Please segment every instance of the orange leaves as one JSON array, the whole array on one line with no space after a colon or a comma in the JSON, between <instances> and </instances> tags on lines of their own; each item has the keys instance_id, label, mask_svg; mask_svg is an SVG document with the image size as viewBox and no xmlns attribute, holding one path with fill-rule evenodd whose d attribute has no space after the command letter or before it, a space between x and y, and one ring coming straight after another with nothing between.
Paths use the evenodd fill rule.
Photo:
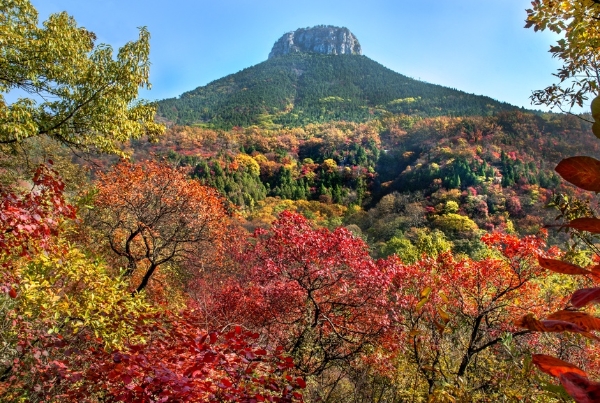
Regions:
<instances>
[{"instance_id":1,"label":"orange leaves","mask_svg":"<svg viewBox=\"0 0 600 403\"><path fill-rule=\"evenodd\" d=\"M558 378L561 384L569 394L578 403L594 403L600 401L600 383L594 382L589 380L586 372L575 366L569 363L551 356L539 354L532 355L532 362L543 372L547 374Z\"/></svg>"},{"instance_id":2,"label":"orange leaves","mask_svg":"<svg viewBox=\"0 0 600 403\"><path fill-rule=\"evenodd\" d=\"M567 227L573 228L581 231L585 231L593 233L600 233L600 219L587 217L583 217L572 220L569 224L565 225Z\"/></svg>"},{"instance_id":3,"label":"orange leaves","mask_svg":"<svg viewBox=\"0 0 600 403\"><path fill-rule=\"evenodd\" d=\"M532 360L533 364L537 366L541 371L552 376L557 377L566 373L576 373L582 376L588 376L585 372L577 367L569 363L554 357L546 355L540 354L532 354Z\"/></svg>"},{"instance_id":4,"label":"orange leaves","mask_svg":"<svg viewBox=\"0 0 600 403\"><path fill-rule=\"evenodd\" d=\"M545 332L569 332L578 333L585 337L599 341L600 339L582 327L574 323L562 320L537 320L532 314L528 314L515 322L515 325L534 331Z\"/></svg>"},{"instance_id":5,"label":"orange leaves","mask_svg":"<svg viewBox=\"0 0 600 403\"><path fill-rule=\"evenodd\" d=\"M600 330L600 318L597 318L585 312L575 311L562 310L552 314L547 317L551 320L565 321L573 323L588 331L591 330Z\"/></svg>"},{"instance_id":6,"label":"orange leaves","mask_svg":"<svg viewBox=\"0 0 600 403\"><path fill-rule=\"evenodd\" d=\"M143 267L143 273L137 291L144 289L157 267L168 262L185 264L193 268L203 267L217 263L227 231L228 219L226 209L217 191L188 178L185 173L164 163L148 161L143 163L134 164L127 162L122 162L116 165L111 172L99 175L98 187L98 195L95 202L96 209L92 210L92 225L98 229L114 253L122 258L128 269L126 275L131 277L137 269Z\"/></svg>"},{"instance_id":7,"label":"orange leaves","mask_svg":"<svg viewBox=\"0 0 600 403\"><path fill-rule=\"evenodd\" d=\"M591 157L583 156L577 156L564 159L559 163L555 169L560 176L567 181L578 187L589 191L600 192L600 161L597 160Z\"/></svg>"}]
</instances>

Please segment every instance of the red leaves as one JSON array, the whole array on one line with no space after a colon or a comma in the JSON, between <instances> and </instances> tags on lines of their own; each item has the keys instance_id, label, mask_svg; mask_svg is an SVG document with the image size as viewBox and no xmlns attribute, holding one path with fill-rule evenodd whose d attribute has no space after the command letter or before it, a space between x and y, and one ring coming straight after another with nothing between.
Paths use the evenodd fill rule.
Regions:
<instances>
[{"instance_id":1,"label":"red leaves","mask_svg":"<svg viewBox=\"0 0 600 403\"><path fill-rule=\"evenodd\" d=\"M215 298L215 304L208 317L220 316L223 324L242 321L245 326L261 329L279 344L288 349L295 349L297 364L304 373L319 372L336 360L347 359L361 353L363 346L373 341L387 324L386 293L381 291L387 289L388 277L369 255L368 248L364 241L353 236L348 230L341 228L331 231L327 229L314 229L304 216L285 211L269 230L260 229L255 232L256 243L248 245L246 251L238 258L242 267L247 268L242 279L234 285L229 282Z\"/></svg>"},{"instance_id":2,"label":"red leaves","mask_svg":"<svg viewBox=\"0 0 600 403\"><path fill-rule=\"evenodd\" d=\"M575 275L582 275L591 274L590 271L573 264L553 259L549 259L539 256L538 261L542 267L557 273Z\"/></svg>"},{"instance_id":3,"label":"red leaves","mask_svg":"<svg viewBox=\"0 0 600 403\"><path fill-rule=\"evenodd\" d=\"M593 233L600 233L600 219L587 217L583 217L572 220L569 224L565 225L567 227L573 228L581 231L585 231Z\"/></svg>"},{"instance_id":4,"label":"red leaves","mask_svg":"<svg viewBox=\"0 0 600 403\"><path fill-rule=\"evenodd\" d=\"M152 336L152 342L141 346L132 346L126 351L112 354L96 351L90 362L90 368L83 374L88 383L86 390L73 391L70 396L75 401L84 400L90 392L89 384L90 380L105 399L118 401L155 402L158 395L166 401L205 402L229 401L238 402L265 401L287 403L303 401L299 391L305 384L301 378L288 378L282 374L294 373L293 364L290 357L284 356L281 349L269 350L256 345L257 334L242 330L238 325L228 333L211 332L207 334L198 328L196 318L191 313L185 313L182 318L166 317L162 325L152 331L148 325L143 325L138 331Z\"/></svg>"},{"instance_id":5,"label":"red leaves","mask_svg":"<svg viewBox=\"0 0 600 403\"><path fill-rule=\"evenodd\" d=\"M588 376L585 372L577 367L569 363L554 357L546 355L540 354L532 354L532 360L533 364L537 366L541 371L552 376L557 377L563 374L571 372L572 373L576 373L583 376Z\"/></svg>"},{"instance_id":6,"label":"red leaves","mask_svg":"<svg viewBox=\"0 0 600 403\"><path fill-rule=\"evenodd\" d=\"M10 288L9 293L8 293L11 299L12 297L13 299L17 297L17 293L15 289L14 288Z\"/></svg>"},{"instance_id":7,"label":"red leaves","mask_svg":"<svg viewBox=\"0 0 600 403\"><path fill-rule=\"evenodd\" d=\"M574 399L577 403L596 403L600 401L600 383L591 381L586 377L573 372L567 372L559 377L560 382L565 389Z\"/></svg>"},{"instance_id":8,"label":"red leaves","mask_svg":"<svg viewBox=\"0 0 600 403\"><path fill-rule=\"evenodd\" d=\"M66 203L63 194L65 185L59 178L57 172L45 165L40 165L35 172L33 179L34 187L30 192L21 194L13 192L0 186L0 253L14 253L26 255L30 253L29 246L46 248L51 237L57 234L59 221L64 218L75 218L75 208Z\"/></svg>"},{"instance_id":9,"label":"red leaves","mask_svg":"<svg viewBox=\"0 0 600 403\"><path fill-rule=\"evenodd\" d=\"M589 380L586 372L569 363L551 356L539 354L532 355L532 361L541 371L558 378L561 384L569 394L578 403L594 403L600 401L600 383L594 382Z\"/></svg>"},{"instance_id":10,"label":"red leaves","mask_svg":"<svg viewBox=\"0 0 600 403\"><path fill-rule=\"evenodd\" d=\"M515 325L534 331L545 332L569 332L578 333L585 337L599 341L600 339L586 330L586 329L574 323L561 320L536 320L532 314L528 314L515 322Z\"/></svg>"},{"instance_id":11,"label":"red leaves","mask_svg":"<svg viewBox=\"0 0 600 403\"><path fill-rule=\"evenodd\" d=\"M571 303L574 307L579 308L591 303L600 303L600 288L596 287L594 288L583 288L578 290L573 293L571 299Z\"/></svg>"},{"instance_id":12,"label":"red leaves","mask_svg":"<svg viewBox=\"0 0 600 403\"><path fill-rule=\"evenodd\" d=\"M589 191L600 192L600 161L597 160L591 157L583 156L577 156L564 159L559 163L555 169L560 176L567 181L578 187Z\"/></svg>"}]
</instances>

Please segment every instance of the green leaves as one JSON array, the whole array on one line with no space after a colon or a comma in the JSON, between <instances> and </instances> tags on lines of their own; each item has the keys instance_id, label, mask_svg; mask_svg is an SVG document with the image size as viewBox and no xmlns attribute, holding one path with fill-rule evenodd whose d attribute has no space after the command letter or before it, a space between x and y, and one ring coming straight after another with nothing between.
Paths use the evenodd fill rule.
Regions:
<instances>
[{"instance_id":1,"label":"green leaves","mask_svg":"<svg viewBox=\"0 0 600 403\"><path fill-rule=\"evenodd\" d=\"M164 127L154 122L155 105L144 102L136 102L139 88L144 86L149 87L149 32L141 27L138 40L130 42L120 49L115 61L110 47L105 45L94 46L95 34L77 26L73 18L65 13L51 15L42 28L38 27L37 14L27 0L13 0L0 6L0 20L9 22L0 26L0 43L6 42L0 55L0 69L3 73L3 79L0 85L0 144L15 144L32 137L43 135L69 146L85 150L94 149L104 152L124 155L118 144L132 138L140 138L146 134L151 141L164 132ZM3 102L2 93L19 89L36 96L7 105Z\"/></svg>"},{"instance_id":2,"label":"green leaves","mask_svg":"<svg viewBox=\"0 0 600 403\"><path fill-rule=\"evenodd\" d=\"M552 107L556 106L560 108L564 105L572 106L577 105L582 106L588 95L597 93L598 87L595 62L597 43L600 38L600 28L597 22L598 9L595 1L587 1L571 0L565 1L541 0L532 2L532 9L527 10L527 21L526 28L533 27L535 31L548 29L557 33L561 33L562 38L557 41L556 45L551 47L550 52L553 56L562 62L562 66L555 75L559 79L558 83L553 84L542 90L534 91L531 99L536 105L544 104ZM597 111L596 106L593 113Z\"/></svg>"}]
</instances>

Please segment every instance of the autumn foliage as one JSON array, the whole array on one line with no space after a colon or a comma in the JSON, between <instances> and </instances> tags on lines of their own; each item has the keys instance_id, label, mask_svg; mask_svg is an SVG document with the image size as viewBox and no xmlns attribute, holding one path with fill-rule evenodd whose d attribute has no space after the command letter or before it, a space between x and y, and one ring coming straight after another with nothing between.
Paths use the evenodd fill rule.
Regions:
<instances>
[{"instance_id":1,"label":"autumn foliage","mask_svg":"<svg viewBox=\"0 0 600 403\"><path fill-rule=\"evenodd\" d=\"M188 178L183 171L175 169L164 163L149 161L135 164L124 161L115 166L109 173L100 174L97 186L98 192L91 215L91 223L108 244L113 253L122 258L126 266L125 276L135 278L137 282L135 288L137 292L144 290L157 268L168 263L185 265L188 270L198 271L202 266L218 265L228 214L221 197L215 190Z\"/></svg>"},{"instance_id":2,"label":"autumn foliage","mask_svg":"<svg viewBox=\"0 0 600 403\"><path fill-rule=\"evenodd\" d=\"M40 165L36 170L32 179L33 187L29 192L22 192L12 189L0 187L0 255L9 253L28 254L37 247L46 248L51 237L57 234L59 223L62 218L75 218L75 207L66 202L63 193L65 185L52 168L51 162L47 165Z\"/></svg>"},{"instance_id":3,"label":"autumn foliage","mask_svg":"<svg viewBox=\"0 0 600 403\"><path fill-rule=\"evenodd\" d=\"M63 376L75 385L82 380L86 381L68 391L65 397L73 401L91 402L101 396L111 401L134 402L182 401L191 402L302 402L301 390L305 385L304 380L295 374L293 360L284 354L281 347L267 350L258 344L258 334L244 330L239 326L233 326L222 332L208 332L198 327L197 314L191 309L180 315L169 313L155 319L148 324L141 324L136 331L149 337L148 343L128 345L123 350L110 352L103 349L90 349L83 354L92 363L78 371L65 371Z\"/></svg>"},{"instance_id":4,"label":"autumn foliage","mask_svg":"<svg viewBox=\"0 0 600 403\"><path fill-rule=\"evenodd\" d=\"M241 323L264 334L274 345L282 345L288 353L294 357L297 367L306 374L319 373L333 365L356 358L371 344L388 324L386 292L389 281L385 268L370 257L365 243L342 227L333 231L313 228L306 218L298 214L284 211L268 230L256 229L253 240L237 258L246 271L239 278L230 280L213 296L206 316L219 323Z\"/></svg>"},{"instance_id":5,"label":"autumn foliage","mask_svg":"<svg viewBox=\"0 0 600 403\"><path fill-rule=\"evenodd\" d=\"M595 317L593 312L584 310L591 304L596 304L600 302L600 286L577 289L571 296L570 300L563 309L551 314L544 320L538 320L529 314L516 321L517 325L535 332L574 333L596 342L600 340L593 332L600 330L600 318ZM588 373L574 365L551 356L539 354L534 356L533 363L542 371L557 378L567 393L579 403L590 403L600 400L600 383L590 380ZM575 156L564 159L557 165L556 170L565 180L582 189L596 192L600 191L600 162L592 157L582 156ZM539 256L539 264L547 270L565 275L580 276L591 279L596 285L599 276L598 265L594 264L589 267L582 267L568 262ZM564 227L594 235L600 233L600 222L597 218L585 216L573 219L565 223ZM598 103L597 97L592 104L592 112L594 119L599 119L600 115L593 105ZM591 248L597 253L597 249L590 243Z\"/></svg>"}]
</instances>

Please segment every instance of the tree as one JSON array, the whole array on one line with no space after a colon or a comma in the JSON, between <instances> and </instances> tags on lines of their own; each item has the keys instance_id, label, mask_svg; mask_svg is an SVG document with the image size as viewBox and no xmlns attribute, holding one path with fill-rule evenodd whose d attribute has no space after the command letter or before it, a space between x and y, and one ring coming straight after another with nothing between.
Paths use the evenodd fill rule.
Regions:
<instances>
[{"instance_id":1,"label":"tree","mask_svg":"<svg viewBox=\"0 0 600 403\"><path fill-rule=\"evenodd\" d=\"M489 257L479 261L464 257L454 257L451 252L441 253L437 258L425 257L415 263L407 264L392 260L389 269L393 274L390 290L391 327L383 342L397 358L404 373L412 371L414 382L402 392L437 401L445 401L440 397L445 394L462 401L486 400L498 393L503 394L508 386L518 381L519 371L499 346L506 345L506 340L522 338L530 332L518 329L513 323L514 316L523 311L537 313L543 312L545 299L536 280L545 274L535 259L544 244L543 240L532 236L521 239L508 235L496 233L484 236L482 240L493 250ZM528 343L522 340L520 348L527 349ZM520 392L524 394L524 386L522 382ZM504 376L503 372L515 375Z\"/></svg>"},{"instance_id":2,"label":"tree","mask_svg":"<svg viewBox=\"0 0 600 403\"><path fill-rule=\"evenodd\" d=\"M75 207L66 202L63 193L65 185L52 168L46 165L40 165L36 170L32 179L33 187L29 192L21 193L0 184L0 259L13 253L23 255L27 255L32 252L32 248L39 247L43 248L49 244L50 237L57 234L59 223L62 218L75 218Z\"/></svg>"},{"instance_id":3,"label":"tree","mask_svg":"<svg viewBox=\"0 0 600 403\"><path fill-rule=\"evenodd\" d=\"M285 210L268 230L257 229L254 234L255 244L249 244L240 257L240 261L246 269L239 279L227 282L219 292L215 292L207 314L208 319L222 323L241 323L263 333L274 343L282 346L293 357L299 370L306 374L319 374L333 366L351 362L373 344L386 326L387 316L385 291L388 281L384 268L370 258L366 244L345 228L338 228L332 232L326 229L313 229L305 217Z\"/></svg>"},{"instance_id":4,"label":"tree","mask_svg":"<svg viewBox=\"0 0 600 403\"><path fill-rule=\"evenodd\" d=\"M84 350L92 345L96 348L112 348L123 346L126 341L139 340L139 335L134 334L134 325L148 310L148 304L140 297L126 292L126 283L121 279L115 279L105 264L92 258L77 246L67 242L67 228L74 227L75 207L65 202L63 182L49 166L39 166L33 178L34 187L29 191L21 193L0 187L1 202L0 208L0 346L0 401L36 401L43 392L54 397L69 386L56 380L57 369L73 370L77 365L78 355L71 352Z\"/></svg>"},{"instance_id":5,"label":"tree","mask_svg":"<svg viewBox=\"0 0 600 403\"><path fill-rule=\"evenodd\" d=\"M187 178L185 173L166 164L151 161L135 164L124 161L115 166L111 172L99 175L97 186L98 192L90 218L91 225L99 231L100 237L107 241L110 248L116 255L127 260L125 276L130 277L136 274L137 269L143 266L142 273L136 291L142 291L158 267L169 263L190 263L197 269L217 258L219 250L219 241L224 235L228 215L221 197L215 189L200 185L197 181Z\"/></svg>"},{"instance_id":6,"label":"tree","mask_svg":"<svg viewBox=\"0 0 600 403\"><path fill-rule=\"evenodd\" d=\"M168 402L260 402L301 403L303 399L300 390L306 386L305 381L296 375L292 359L285 355L282 348L264 349L257 342L258 334L243 330L239 325L222 332L208 332L200 328L197 314L190 308L179 315L168 312L156 318L152 323L139 326L136 332L150 336L153 341L144 345L132 343L121 350L111 352L101 349L84 351L84 357L90 362L76 371L64 371L59 375L73 386L63 397L65 401L82 402L110 401L151 403L159 401Z\"/></svg>"},{"instance_id":7,"label":"tree","mask_svg":"<svg viewBox=\"0 0 600 403\"><path fill-rule=\"evenodd\" d=\"M542 90L534 91L531 99L536 104L562 108L563 104L572 107L576 105L582 106L588 94L598 94L600 79L600 55L598 51L598 42L600 38L600 25L597 21L600 17L600 3L594 0L568 0L564 1L542 0L536 0L532 2L532 8L527 10L526 28L533 27L535 31L548 29L559 34L564 33L564 38L560 39L555 46L551 46L550 53L564 64L557 72L558 82Z\"/></svg>"},{"instance_id":8,"label":"tree","mask_svg":"<svg viewBox=\"0 0 600 403\"><path fill-rule=\"evenodd\" d=\"M143 101L136 101L140 87L149 87L149 32L141 27L139 40L128 43L120 49L115 60L111 47L103 44L95 45L95 34L77 26L73 18L64 12L50 16L43 27L38 27L38 13L28 0L6 0L0 6L0 43L2 47L0 59L0 145L14 145L38 136L47 136L70 147L86 150L92 148L105 152L124 155L117 144L131 138L139 138L145 135L152 139L163 133L165 127L153 121L156 106ZM31 94L30 98L21 98L11 104L7 104L3 95L15 90Z\"/></svg>"}]
</instances>

